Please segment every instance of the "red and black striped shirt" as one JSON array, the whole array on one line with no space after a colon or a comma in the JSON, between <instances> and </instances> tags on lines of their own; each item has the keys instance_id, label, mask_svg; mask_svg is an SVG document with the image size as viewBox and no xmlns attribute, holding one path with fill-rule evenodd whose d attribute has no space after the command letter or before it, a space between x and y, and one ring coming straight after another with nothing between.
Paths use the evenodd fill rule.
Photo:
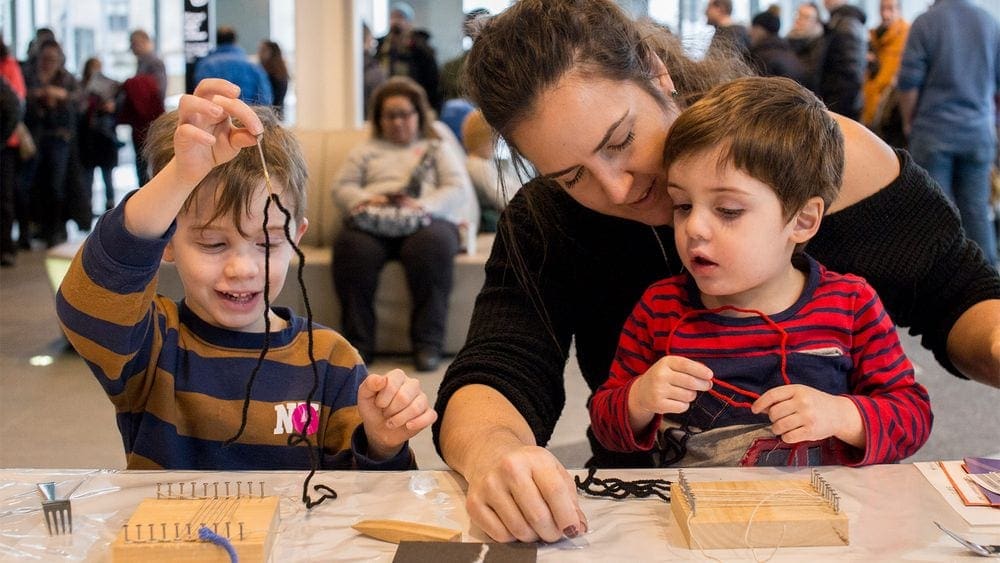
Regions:
<instances>
[{"instance_id":1,"label":"red and black striped shirt","mask_svg":"<svg viewBox=\"0 0 1000 563\"><path fill-rule=\"evenodd\" d=\"M714 371L714 393L701 393L686 413L667 415L672 421L704 430L733 425L769 422L765 414L755 415L748 408L755 398L770 388L787 383L805 384L830 394L848 396L858 407L866 432L866 449L848 464L855 465L894 462L912 455L928 440L932 418L927 390L914 379L913 366L903 353L894 325L872 287L859 276L835 274L804 254L792 261L809 276L804 292L792 307L767 319L756 317L731 317L704 309L695 281L685 274L658 281L648 288L624 325L609 378L591 399L590 410L594 433L604 446L615 451L650 451L662 417L658 416L639 436L629 426L627 399L631 384L659 359L669 354L683 356L705 364ZM781 372L782 356L786 362L787 382Z\"/></svg>"}]
</instances>

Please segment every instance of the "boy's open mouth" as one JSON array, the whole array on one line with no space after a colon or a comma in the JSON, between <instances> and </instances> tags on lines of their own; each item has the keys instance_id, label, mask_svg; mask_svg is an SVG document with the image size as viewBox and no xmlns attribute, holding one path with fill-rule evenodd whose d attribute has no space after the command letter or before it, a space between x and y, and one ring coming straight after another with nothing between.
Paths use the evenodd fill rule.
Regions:
<instances>
[{"instance_id":1,"label":"boy's open mouth","mask_svg":"<svg viewBox=\"0 0 1000 563\"><path fill-rule=\"evenodd\" d=\"M718 264L704 257L700 256L695 256L692 260L693 264L700 266L714 266Z\"/></svg>"},{"instance_id":2,"label":"boy's open mouth","mask_svg":"<svg viewBox=\"0 0 1000 563\"><path fill-rule=\"evenodd\" d=\"M227 299L236 303L247 303L251 301L257 294L257 292L242 292L238 293L230 292L219 292L223 297Z\"/></svg>"}]
</instances>

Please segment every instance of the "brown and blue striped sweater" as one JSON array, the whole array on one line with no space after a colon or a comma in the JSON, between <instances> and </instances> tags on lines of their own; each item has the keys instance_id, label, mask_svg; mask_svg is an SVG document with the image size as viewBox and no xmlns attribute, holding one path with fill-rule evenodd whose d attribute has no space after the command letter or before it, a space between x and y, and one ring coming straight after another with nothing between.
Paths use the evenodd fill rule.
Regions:
<instances>
[{"instance_id":1,"label":"brown and blue striped sweater","mask_svg":"<svg viewBox=\"0 0 1000 563\"><path fill-rule=\"evenodd\" d=\"M270 334L270 348L253 385L246 428L237 442L222 446L239 428L248 379L264 344L264 335L231 331L208 325L183 304L156 294L156 278L162 252L174 229L157 241L135 238L123 227L123 204L102 217L74 260L57 294L57 311L63 329L73 346L82 355L114 405L130 469L200 469L233 470L308 469L311 463L305 445L287 446L289 434L300 431L306 416L306 399L315 380L309 359L306 320L283 307L273 310L288 322L288 328ZM355 349L340 335L330 328L314 325L314 354L319 379L311 407L310 439L323 445L320 467L326 469L400 470L415 467L408 445L393 459L377 462L366 457L367 443L356 406L358 387L368 374Z\"/></svg>"}]
</instances>

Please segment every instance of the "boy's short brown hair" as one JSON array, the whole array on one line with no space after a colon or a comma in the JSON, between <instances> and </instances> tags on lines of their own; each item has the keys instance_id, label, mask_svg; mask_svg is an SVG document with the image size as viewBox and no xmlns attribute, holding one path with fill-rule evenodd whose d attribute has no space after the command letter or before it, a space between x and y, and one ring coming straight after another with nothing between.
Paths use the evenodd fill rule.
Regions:
<instances>
[{"instance_id":1,"label":"boy's short brown hair","mask_svg":"<svg viewBox=\"0 0 1000 563\"><path fill-rule=\"evenodd\" d=\"M812 92L790 79L774 77L748 77L731 81L714 88L680 115L671 128L664 150L664 159L667 169L679 159L717 147L721 149L720 167L731 165L773 188L781 202L785 218L789 219L803 207L809 198L820 196L826 210L838 194L842 180L844 157L844 142L838 124Z\"/></svg>"},{"instance_id":2,"label":"boy's short brown hair","mask_svg":"<svg viewBox=\"0 0 1000 563\"><path fill-rule=\"evenodd\" d=\"M305 215L307 170L300 144L290 131L281 126L272 108L254 105L253 109L265 127L261 143L272 182L279 182L285 187L280 196L281 202L299 225ZM243 215L249 211L255 192L265 178L257 147L252 146L243 149L231 160L214 168L198 185L185 202L181 211L186 212L195 201L197 192L202 189L219 189L217 208L208 223L223 217L231 217L239 233L244 234L241 222ZM177 110L161 115L150 127L143 151L154 175L164 168L174 156L173 138L178 122ZM272 207L274 213L281 213Z\"/></svg>"}]
</instances>

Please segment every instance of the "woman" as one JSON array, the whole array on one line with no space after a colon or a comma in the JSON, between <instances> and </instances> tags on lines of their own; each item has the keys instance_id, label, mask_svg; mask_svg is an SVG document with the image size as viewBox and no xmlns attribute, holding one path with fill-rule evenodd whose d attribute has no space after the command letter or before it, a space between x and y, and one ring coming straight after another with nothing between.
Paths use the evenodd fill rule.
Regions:
<instances>
[{"instance_id":1,"label":"woman","mask_svg":"<svg viewBox=\"0 0 1000 563\"><path fill-rule=\"evenodd\" d=\"M284 106L284 99L286 95L289 83L289 73L279 45L275 41L264 40L259 44L258 58L268 77L273 95L272 104L279 116L283 116Z\"/></svg>"},{"instance_id":2,"label":"woman","mask_svg":"<svg viewBox=\"0 0 1000 563\"><path fill-rule=\"evenodd\" d=\"M115 104L121 85L103 74L101 60L93 56L85 62L80 86L83 91L81 107L79 134L79 146L82 172L81 181L84 186L92 186L95 168L100 168L105 190L105 210L111 210L115 204L115 197L113 181L113 170L117 166L119 145L116 132Z\"/></svg>"},{"instance_id":3,"label":"woman","mask_svg":"<svg viewBox=\"0 0 1000 563\"><path fill-rule=\"evenodd\" d=\"M532 162L540 176L522 188L505 209L465 346L449 368L439 392L435 436L443 458L469 481L467 505L471 520L497 541L553 541L587 530L570 475L544 447L565 402L563 372L571 341L575 344L580 369L592 390L606 379L622 325L643 290L654 280L679 272L680 261L671 240L672 203L667 195L662 153L666 133L682 107L728 75L718 61L691 63L663 36L630 20L618 7L605 0L522 0L487 24L470 52L466 83L487 120L519 155ZM1000 387L1000 281L977 247L962 235L957 217L923 170L914 167L906 153L895 153L857 123L837 117L847 144L844 186L808 251L835 271L861 274L877 289L894 320L923 335L923 343L950 370ZM625 457L596 449L593 466L651 465L648 455ZM678 380L692 393L696 383Z\"/></svg>"},{"instance_id":4,"label":"woman","mask_svg":"<svg viewBox=\"0 0 1000 563\"><path fill-rule=\"evenodd\" d=\"M349 218L334 245L333 264L334 285L342 307L342 331L367 362L371 361L375 347L375 322L374 299L380 272L388 259L398 258L402 261L413 302L410 333L417 371L431 371L437 368L441 357L454 260L460 246L459 226L473 196L470 181L459 156L437 136L432 126L434 118L423 89L407 77L395 77L388 80L373 93L371 122L373 137L350 152L334 186L333 197ZM396 227L387 216L398 216L402 226Z\"/></svg>"},{"instance_id":5,"label":"woman","mask_svg":"<svg viewBox=\"0 0 1000 563\"><path fill-rule=\"evenodd\" d=\"M25 122L39 147L36 157L29 165L27 185L32 186L30 206L48 248L66 240L65 222L72 215L70 205L83 199L78 178L69 172L77 130L77 114L79 90L77 81L65 68L65 58L60 44L50 39L40 43L36 64L25 76L27 90ZM89 229L89 218L80 227Z\"/></svg>"}]
</instances>

